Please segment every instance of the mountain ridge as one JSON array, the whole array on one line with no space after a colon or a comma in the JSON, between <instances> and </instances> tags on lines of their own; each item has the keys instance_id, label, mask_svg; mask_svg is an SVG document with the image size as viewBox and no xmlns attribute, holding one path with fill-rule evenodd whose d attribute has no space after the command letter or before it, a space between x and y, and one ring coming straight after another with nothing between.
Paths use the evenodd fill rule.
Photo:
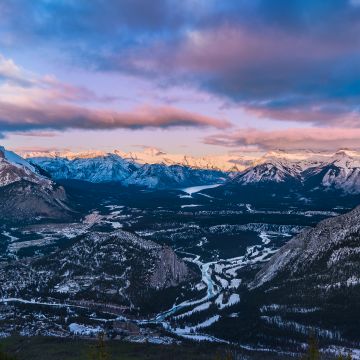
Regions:
<instances>
[{"instance_id":1,"label":"mountain ridge","mask_svg":"<svg viewBox=\"0 0 360 360\"><path fill-rule=\"evenodd\" d=\"M14 153L6 150L0 146L0 219L7 221L32 221L37 218L49 218L64 219L69 217L71 212L70 208L66 205L67 201L65 190L50 179L40 173L38 169L22 158Z\"/></svg>"}]
</instances>

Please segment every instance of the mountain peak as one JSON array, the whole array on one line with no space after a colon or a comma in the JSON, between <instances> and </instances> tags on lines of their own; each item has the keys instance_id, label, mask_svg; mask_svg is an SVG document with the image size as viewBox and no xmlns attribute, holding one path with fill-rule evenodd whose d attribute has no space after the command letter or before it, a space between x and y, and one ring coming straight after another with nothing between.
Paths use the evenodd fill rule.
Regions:
<instances>
[{"instance_id":1,"label":"mountain peak","mask_svg":"<svg viewBox=\"0 0 360 360\"><path fill-rule=\"evenodd\" d=\"M348 149L339 149L338 152L337 150L333 156L334 157L340 158L343 157L348 157L350 158L359 157L359 154L355 151Z\"/></svg>"},{"instance_id":2,"label":"mountain peak","mask_svg":"<svg viewBox=\"0 0 360 360\"><path fill-rule=\"evenodd\" d=\"M16 166L21 166L26 168L33 172L35 172L35 168L27 161L15 153L11 151L5 149L5 147L1 146L0 147L0 158L4 159L8 162Z\"/></svg>"}]
</instances>

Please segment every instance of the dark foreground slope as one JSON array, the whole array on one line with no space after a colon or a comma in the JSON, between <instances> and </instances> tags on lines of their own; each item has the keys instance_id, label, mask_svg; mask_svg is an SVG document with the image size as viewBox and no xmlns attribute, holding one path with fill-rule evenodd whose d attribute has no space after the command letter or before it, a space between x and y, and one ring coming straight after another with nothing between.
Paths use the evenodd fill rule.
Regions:
<instances>
[{"instance_id":1,"label":"dark foreground slope","mask_svg":"<svg viewBox=\"0 0 360 360\"><path fill-rule=\"evenodd\" d=\"M309 326L318 328L319 335L340 340L345 339L356 342L360 342L360 333L358 329L358 322L360 318L360 206L350 213L320 222L314 229L305 230L285 245L264 267L256 276L255 280L250 285L252 289L260 289L266 293L268 307L271 303L276 303L282 308L297 307L309 322ZM280 318L268 317L269 322L281 322Z\"/></svg>"},{"instance_id":2,"label":"dark foreground slope","mask_svg":"<svg viewBox=\"0 0 360 360\"><path fill-rule=\"evenodd\" d=\"M300 356L295 357L280 353L246 351L245 349L238 349L222 344L196 343L185 342L175 345L163 345L131 343L115 340L115 341L105 341L105 352L108 356L109 360L183 360L222 360L228 359L235 360L239 359L244 360L289 360L300 359ZM94 349L97 343L95 339L89 340L80 339L41 337L11 337L0 341L7 353L16 355L16 360L27 360L31 359L44 360L88 360L94 352ZM333 355L327 354L323 354L321 360L333 360L338 359Z\"/></svg>"}]
</instances>

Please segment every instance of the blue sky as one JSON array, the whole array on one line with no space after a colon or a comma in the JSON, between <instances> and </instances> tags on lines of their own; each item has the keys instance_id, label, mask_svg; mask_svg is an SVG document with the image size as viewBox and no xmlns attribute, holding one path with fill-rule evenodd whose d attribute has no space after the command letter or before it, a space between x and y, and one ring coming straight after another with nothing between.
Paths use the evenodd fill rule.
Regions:
<instances>
[{"instance_id":1,"label":"blue sky","mask_svg":"<svg viewBox=\"0 0 360 360\"><path fill-rule=\"evenodd\" d=\"M342 147L359 147L360 51L360 0L239 0L235 1L195 0L174 1L166 0L120 0L116 1L94 0L0 0L0 134L3 144L14 149L70 149L75 150L120 148L128 151L139 145L156 146L170 152L183 152L198 155L257 148L261 150L304 148L326 150Z\"/></svg>"}]
</instances>

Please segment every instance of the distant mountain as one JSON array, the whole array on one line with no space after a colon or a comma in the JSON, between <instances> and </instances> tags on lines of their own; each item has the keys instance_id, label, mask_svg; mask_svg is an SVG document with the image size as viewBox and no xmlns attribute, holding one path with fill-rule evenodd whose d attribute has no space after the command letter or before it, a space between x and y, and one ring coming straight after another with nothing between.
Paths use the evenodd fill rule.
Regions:
<instances>
[{"instance_id":1,"label":"distant mountain","mask_svg":"<svg viewBox=\"0 0 360 360\"><path fill-rule=\"evenodd\" d=\"M0 147L0 219L13 222L24 221L32 221L36 218L48 218L63 219L69 216L70 211L66 205L66 195L64 189L58 186L52 181L41 174L36 167L31 164L11 151L7 151L4 147Z\"/></svg>"},{"instance_id":2,"label":"distant mountain","mask_svg":"<svg viewBox=\"0 0 360 360\"><path fill-rule=\"evenodd\" d=\"M217 182L221 182L225 180L225 174L219 171L213 170L193 169L186 166L174 165L167 166L162 164L145 164L124 181L124 185L133 185L144 186L150 188L174 188L187 186L211 184Z\"/></svg>"},{"instance_id":3,"label":"distant mountain","mask_svg":"<svg viewBox=\"0 0 360 360\"><path fill-rule=\"evenodd\" d=\"M124 159L118 155L114 154L108 154L101 156L76 158L70 159L59 157L48 157L30 158L29 162L42 168L47 172L55 179L63 179L82 180L96 183L111 182L118 182L126 186L133 185L151 188L172 188L196 185L200 185L224 181L225 179L225 174L218 170L195 169L188 166L179 165L151 164L140 165L132 160Z\"/></svg>"},{"instance_id":4,"label":"distant mountain","mask_svg":"<svg viewBox=\"0 0 360 360\"><path fill-rule=\"evenodd\" d=\"M197 169L202 169L215 170L227 172L236 164L239 169L242 170L246 168L251 161L251 156L241 155L215 155L199 156L199 157L180 154L170 154L156 148L148 147L141 151L130 152L126 152L119 150L115 150L111 152L97 151L69 152L58 152L54 151L50 152L32 152L22 154L27 158L65 158L70 160L79 159L86 159L102 157L112 154L118 155L120 157L125 160L142 165L147 164L179 165Z\"/></svg>"},{"instance_id":5,"label":"distant mountain","mask_svg":"<svg viewBox=\"0 0 360 360\"><path fill-rule=\"evenodd\" d=\"M342 190L347 193L360 193L360 158L353 157L345 151L339 151L327 161L316 167L309 167L303 174L305 181L320 185L325 188L330 188ZM312 180L317 179L317 181Z\"/></svg>"},{"instance_id":6,"label":"distant mountain","mask_svg":"<svg viewBox=\"0 0 360 360\"><path fill-rule=\"evenodd\" d=\"M135 163L125 160L114 154L100 155L102 156L69 159L60 157L38 157L29 159L30 162L39 166L48 172L55 179L67 179L82 180L96 183L101 182L121 182L135 172L139 166Z\"/></svg>"},{"instance_id":7,"label":"distant mountain","mask_svg":"<svg viewBox=\"0 0 360 360\"><path fill-rule=\"evenodd\" d=\"M226 172L219 170L216 164L219 159L212 161L210 157L194 158L185 156L167 158L165 154L155 149L151 149L141 153L127 154L116 150L112 153L90 152L78 154L68 154L61 155L54 153L46 157L29 157L30 162L39 166L49 173L55 179L71 179L88 181L96 183L103 182L120 182L125 185L133 185L151 188L164 188L206 184L220 182L227 180L227 184L233 186L237 185L248 186L284 185L290 187L298 185L310 191L314 189L323 190L334 189L349 194L360 194L360 156L357 152L346 150L341 150L334 154L317 154L307 151L296 153L289 153L282 151L271 151L258 159L251 161L245 158L232 159ZM144 164L145 158L153 162Z\"/></svg>"},{"instance_id":8,"label":"distant mountain","mask_svg":"<svg viewBox=\"0 0 360 360\"><path fill-rule=\"evenodd\" d=\"M309 190L315 189L326 190L332 189L339 190L348 194L360 194L360 156L353 156L351 152L340 150L332 156L315 156L302 159L289 159L282 153L275 155L274 152L261 158L255 165L245 170L228 180L228 184L250 185L279 184L297 184Z\"/></svg>"},{"instance_id":9,"label":"distant mountain","mask_svg":"<svg viewBox=\"0 0 360 360\"><path fill-rule=\"evenodd\" d=\"M301 181L301 168L296 164L282 160L276 159L270 159L266 161L248 169L240 173L236 176L234 176L231 180L232 183L237 183L242 185L264 183L278 183L290 181Z\"/></svg>"},{"instance_id":10,"label":"distant mountain","mask_svg":"<svg viewBox=\"0 0 360 360\"><path fill-rule=\"evenodd\" d=\"M196 275L187 266L171 249L141 238L131 233L119 230L111 233L103 233L91 232L76 239L66 248L39 259L35 258L28 262L19 261L3 264L0 268L0 297L6 298L13 297L21 297L25 299L37 298L46 299L89 301L96 302L103 304L110 303L133 308L145 306L150 297L158 291L164 291L191 279Z\"/></svg>"}]
</instances>

